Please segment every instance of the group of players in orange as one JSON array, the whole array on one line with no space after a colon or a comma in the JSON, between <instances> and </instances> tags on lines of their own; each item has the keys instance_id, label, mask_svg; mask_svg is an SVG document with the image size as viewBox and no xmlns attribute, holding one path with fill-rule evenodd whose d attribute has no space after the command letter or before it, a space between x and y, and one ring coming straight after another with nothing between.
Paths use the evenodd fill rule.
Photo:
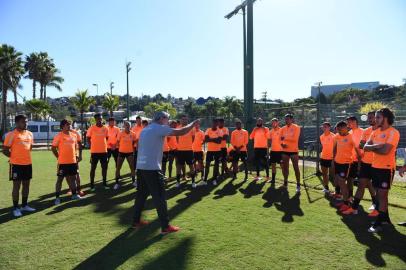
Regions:
<instances>
[{"instance_id":1,"label":"group of players in orange","mask_svg":"<svg viewBox=\"0 0 406 270\"><path fill-rule=\"evenodd\" d=\"M293 115L287 114L285 118L285 124L282 128L277 118L271 120L271 129L265 127L262 118L257 119L256 125L250 134L242 126L241 121L235 120L235 129L230 133L222 118L212 120L212 126L205 131L200 130L200 124L183 136L164 138L162 169L171 179L173 163L176 167L176 186L180 187L182 178L191 177L192 189L197 187L195 179L200 172L201 178L199 185L207 185L212 161L214 164L214 171L212 175L212 184L216 186L219 176L231 173L235 180L239 171L239 164L241 160L245 176L244 180L248 180L247 151L249 140L253 141L253 160L256 170L254 181L262 180L260 175L261 167L265 169L266 176L265 181L275 184L277 164L281 165L283 177L283 187L287 188L289 173L289 163L292 162L296 180L296 192L300 192L299 147L300 127L294 123ZM357 214L359 205L367 187L371 195L373 203L373 210L370 215L377 218L368 231L373 232L381 230L383 224L390 222L388 211L388 194L396 168L395 155L400 133L393 127L394 115L388 108L368 113L369 128L363 130L359 128L357 118L351 116L345 121L338 122L335 127L336 135L331 130L331 124L327 122L323 123L323 134L319 137L322 147L320 163L323 176L324 192L339 200L337 206L343 215ZM132 129L129 122L124 122L122 131L116 126L114 118L108 119L108 125L104 125L101 114L95 114L96 123L87 130L86 134L90 147L91 156L90 181L90 191L94 191L95 170L100 161L102 171L103 187L109 189L107 182L108 161L113 157L115 164L115 190L120 188L121 168L125 159L129 164L133 186L137 186L136 178L137 144L143 127L149 124L138 116ZM27 119L23 114L15 117L16 128L7 134L4 142L3 153L10 158L10 180L13 180L13 213L16 217L21 216L23 211L31 212L36 210L27 204L30 180L32 176L31 154L33 135L27 129ZM60 124L61 131L53 140L52 151L57 159L57 176L55 196L55 204L59 204L62 181L66 178L73 199L80 199L84 194L81 189L79 169L79 163L82 159L82 135L73 129L70 121L62 120ZM172 121L168 124L174 128L188 125L188 116L182 115L179 121ZM329 192L329 177L334 179L335 193ZM22 184L22 204L19 208L19 191ZM358 187L354 196L353 189L355 178ZM401 175L406 170L404 166L400 171ZM233 164L229 170L227 162ZM186 174L186 164L190 170ZM272 176L268 175L271 166Z\"/></svg>"}]
</instances>

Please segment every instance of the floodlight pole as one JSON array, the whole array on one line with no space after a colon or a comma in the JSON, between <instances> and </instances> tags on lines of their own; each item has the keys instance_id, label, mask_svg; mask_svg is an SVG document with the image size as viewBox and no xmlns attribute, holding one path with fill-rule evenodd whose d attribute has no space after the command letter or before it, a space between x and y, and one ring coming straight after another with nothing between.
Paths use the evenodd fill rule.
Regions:
<instances>
[{"instance_id":1,"label":"floodlight pole","mask_svg":"<svg viewBox=\"0 0 406 270\"><path fill-rule=\"evenodd\" d=\"M320 119L320 110L321 104L320 100L321 90L321 86L322 82L317 82L316 84L318 88L317 104L316 125L316 142L317 140L316 146L317 154L316 152L317 157L316 162L316 170L318 174L320 171L319 163L320 155L320 124L321 126Z\"/></svg>"},{"instance_id":2,"label":"floodlight pole","mask_svg":"<svg viewBox=\"0 0 406 270\"><path fill-rule=\"evenodd\" d=\"M131 69L130 64L131 66L131 62L127 62L126 65L126 74L127 90L127 105L126 103L127 107L127 120L128 122L130 117L129 108L129 72Z\"/></svg>"}]
</instances>

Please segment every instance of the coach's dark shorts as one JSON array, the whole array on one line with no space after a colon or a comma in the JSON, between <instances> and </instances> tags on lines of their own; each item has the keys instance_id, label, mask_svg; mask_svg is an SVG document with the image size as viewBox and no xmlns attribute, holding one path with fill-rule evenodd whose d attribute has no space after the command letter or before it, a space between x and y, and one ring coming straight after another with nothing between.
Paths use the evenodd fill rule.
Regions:
<instances>
[{"instance_id":1,"label":"coach's dark shorts","mask_svg":"<svg viewBox=\"0 0 406 270\"><path fill-rule=\"evenodd\" d=\"M267 149L268 148L254 148L254 159L256 160L267 159L267 154L268 156Z\"/></svg>"},{"instance_id":2,"label":"coach's dark shorts","mask_svg":"<svg viewBox=\"0 0 406 270\"><path fill-rule=\"evenodd\" d=\"M290 157L296 155L298 155L298 152L288 152L284 151L283 150L282 155L286 155Z\"/></svg>"},{"instance_id":3,"label":"coach's dark shorts","mask_svg":"<svg viewBox=\"0 0 406 270\"><path fill-rule=\"evenodd\" d=\"M108 154L106 153L92 153L91 156L91 164L97 165L98 161L99 163L99 160L102 165L107 164L108 156Z\"/></svg>"},{"instance_id":4,"label":"coach's dark shorts","mask_svg":"<svg viewBox=\"0 0 406 270\"><path fill-rule=\"evenodd\" d=\"M350 164L346 164L334 163L335 169L335 174L343 178L347 178L349 174L350 166Z\"/></svg>"},{"instance_id":5,"label":"coach's dark shorts","mask_svg":"<svg viewBox=\"0 0 406 270\"><path fill-rule=\"evenodd\" d=\"M74 176L78 174L78 167L77 163L72 163L74 164L58 164L57 171L57 176L62 177L70 176Z\"/></svg>"},{"instance_id":6,"label":"coach's dark shorts","mask_svg":"<svg viewBox=\"0 0 406 270\"><path fill-rule=\"evenodd\" d=\"M352 178L353 178L353 179L358 177L358 162L355 162L351 163L349 172L349 176L347 177Z\"/></svg>"},{"instance_id":7,"label":"coach's dark shorts","mask_svg":"<svg viewBox=\"0 0 406 270\"><path fill-rule=\"evenodd\" d=\"M361 165L359 174L359 178L366 179L372 180L372 169L371 164L366 163L362 162L361 161Z\"/></svg>"},{"instance_id":8,"label":"coach's dark shorts","mask_svg":"<svg viewBox=\"0 0 406 270\"><path fill-rule=\"evenodd\" d=\"M32 165L16 165L10 164L9 179L12 181L27 181L31 179L32 179Z\"/></svg>"},{"instance_id":9,"label":"coach's dark shorts","mask_svg":"<svg viewBox=\"0 0 406 270\"><path fill-rule=\"evenodd\" d=\"M238 162L240 160L243 162L247 160L247 152L245 151L240 151L238 152L234 150L230 152L230 156L231 156L233 162Z\"/></svg>"},{"instance_id":10,"label":"coach's dark shorts","mask_svg":"<svg viewBox=\"0 0 406 270\"><path fill-rule=\"evenodd\" d=\"M327 168L331 168L332 164L332 160L322 159L320 159L320 166Z\"/></svg>"},{"instance_id":11,"label":"coach's dark shorts","mask_svg":"<svg viewBox=\"0 0 406 270\"><path fill-rule=\"evenodd\" d=\"M193 151L191 150L189 151L177 151L177 163L180 165L185 165L183 164L192 165L193 163Z\"/></svg>"},{"instance_id":12,"label":"coach's dark shorts","mask_svg":"<svg viewBox=\"0 0 406 270\"><path fill-rule=\"evenodd\" d=\"M210 162L214 160L216 162L218 162L220 160L221 156L221 151L208 151L206 154L206 162Z\"/></svg>"},{"instance_id":13,"label":"coach's dark shorts","mask_svg":"<svg viewBox=\"0 0 406 270\"><path fill-rule=\"evenodd\" d=\"M170 150L168 154L168 159L170 160L174 160L176 158L177 150Z\"/></svg>"},{"instance_id":14,"label":"coach's dark shorts","mask_svg":"<svg viewBox=\"0 0 406 270\"><path fill-rule=\"evenodd\" d=\"M226 160L227 158L228 153L227 152L227 148L221 148L221 160Z\"/></svg>"},{"instance_id":15,"label":"coach's dark shorts","mask_svg":"<svg viewBox=\"0 0 406 270\"><path fill-rule=\"evenodd\" d=\"M373 168L372 166L371 170L372 176L372 183L375 188L380 189L390 189L394 176L394 172L396 172L392 169L385 169Z\"/></svg>"},{"instance_id":16,"label":"coach's dark shorts","mask_svg":"<svg viewBox=\"0 0 406 270\"><path fill-rule=\"evenodd\" d=\"M164 151L163 154L162 159L162 163L166 163L168 160L169 155L169 151Z\"/></svg>"},{"instance_id":17,"label":"coach's dark shorts","mask_svg":"<svg viewBox=\"0 0 406 270\"><path fill-rule=\"evenodd\" d=\"M280 164L282 159L282 152L280 151L271 151L270 154L270 163L272 164L276 164L274 163Z\"/></svg>"},{"instance_id":18,"label":"coach's dark shorts","mask_svg":"<svg viewBox=\"0 0 406 270\"><path fill-rule=\"evenodd\" d=\"M198 151L200 152L193 152L194 161L203 161L203 151Z\"/></svg>"},{"instance_id":19,"label":"coach's dark shorts","mask_svg":"<svg viewBox=\"0 0 406 270\"><path fill-rule=\"evenodd\" d=\"M124 158L128 157L133 155L133 152L126 153L120 152L118 153L119 157Z\"/></svg>"}]
</instances>

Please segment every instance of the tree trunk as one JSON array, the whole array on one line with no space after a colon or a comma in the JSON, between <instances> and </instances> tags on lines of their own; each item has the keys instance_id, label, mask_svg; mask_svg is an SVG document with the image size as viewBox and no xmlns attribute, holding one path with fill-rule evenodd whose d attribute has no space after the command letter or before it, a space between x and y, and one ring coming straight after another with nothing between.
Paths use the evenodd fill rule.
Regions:
<instances>
[{"instance_id":1,"label":"tree trunk","mask_svg":"<svg viewBox=\"0 0 406 270\"><path fill-rule=\"evenodd\" d=\"M84 136L83 121L83 115L84 113L81 109L80 113L81 125L81 133L82 139L84 142L84 147L86 144L86 137Z\"/></svg>"},{"instance_id":2,"label":"tree trunk","mask_svg":"<svg viewBox=\"0 0 406 270\"><path fill-rule=\"evenodd\" d=\"M5 134L6 132L6 124L7 118L6 114L7 100L7 89L1 89L2 93L2 116L1 131L1 135Z\"/></svg>"},{"instance_id":3,"label":"tree trunk","mask_svg":"<svg viewBox=\"0 0 406 270\"><path fill-rule=\"evenodd\" d=\"M37 81L33 80L33 99L37 98L36 97L36 82Z\"/></svg>"},{"instance_id":4,"label":"tree trunk","mask_svg":"<svg viewBox=\"0 0 406 270\"><path fill-rule=\"evenodd\" d=\"M44 87L43 94L43 100L46 101L47 94L46 93L46 85L44 85L43 89Z\"/></svg>"},{"instance_id":5,"label":"tree trunk","mask_svg":"<svg viewBox=\"0 0 406 270\"><path fill-rule=\"evenodd\" d=\"M113 115L113 110L111 110L110 113L110 117L113 117L114 113Z\"/></svg>"},{"instance_id":6,"label":"tree trunk","mask_svg":"<svg viewBox=\"0 0 406 270\"><path fill-rule=\"evenodd\" d=\"M43 99L43 86L44 85L40 84L40 99Z\"/></svg>"},{"instance_id":7,"label":"tree trunk","mask_svg":"<svg viewBox=\"0 0 406 270\"><path fill-rule=\"evenodd\" d=\"M16 116L18 112L18 108L17 93L17 89L13 89L14 99L15 112Z\"/></svg>"}]
</instances>

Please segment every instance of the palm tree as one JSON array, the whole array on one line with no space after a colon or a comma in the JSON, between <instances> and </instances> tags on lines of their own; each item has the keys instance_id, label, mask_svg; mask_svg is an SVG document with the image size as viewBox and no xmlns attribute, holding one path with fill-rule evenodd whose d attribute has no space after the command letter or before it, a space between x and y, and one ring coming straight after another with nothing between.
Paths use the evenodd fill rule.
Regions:
<instances>
[{"instance_id":1,"label":"palm tree","mask_svg":"<svg viewBox=\"0 0 406 270\"><path fill-rule=\"evenodd\" d=\"M39 53L30 53L32 54L26 56L25 59L25 63L24 67L26 71L29 74L24 78L28 78L33 80L33 97L31 98L35 99L36 97L36 83L39 81L40 77L41 62L41 58Z\"/></svg>"},{"instance_id":2,"label":"palm tree","mask_svg":"<svg viewBox=\"0 0 406 270\"><path fill-rule=\"evenodd\" d=\"M83 137L83 118L84 112L88 111L90 106L94 104L95 102L96 101L92 98L94 97L89 96L88 89L82 90L78 89L75 95L72 99L72 102L76 108L80 113L82 135Z\"/></svg>"},{"instance_id":3,"label":"palm tree","mask_svg":"<svg viewBox=\"0 0 406 270\"><path fill-rule=\"evenodd\" d=\"M17 111L17 89L19 85L20 80L24 73L22 58L22 53L15 50L15 48L6 44L2 44L0 48L0 78L1 82L0 84L2 96L2 131L5 132L6 128L7 97L8 91L10 90L14 92L14 100L16 109Z\"/></svg>"},{"instance_id":4,"label":"palm tree","mask_svg":"<svg viewBox=\"0 0 406 270\"><path fill-rule=\"evenodd\" d=\"M119 97L111 94L110 93L106 93L103 100L102 105L108 112L109 110L110 117L113 117L113 111L118 109L119 105Z\"/></svg>"},{"instance_id":5,"label":"palm tree","mask_svg":"<svg viewBox=\"0 0 406 270\"><path fill-rule=\"evenodd\" d=\"M46 117L51 111L51 109L48 103L40 99L32 99L25 102L26 110L30 112L34 117L35 120L38 120Z\"/></svg>"},{"instance_id":6,"label":"palm tree","mask_svg":"<svg viewBox=\"0 0 406 270\"><path fill-rule=\"evenodd\" d=\"M42 51L39 55L40 61L40 69L38 82L40 83L40 98L44 100L46 100L47 96L46 90L47 86L53 87L57 89L58 91L62 91L60 84L62 84L64 80L62 77L58 76L60 72L56 67L53 59L49 57L47 53L43 52Z\"/></svg>"}]
</instances>

